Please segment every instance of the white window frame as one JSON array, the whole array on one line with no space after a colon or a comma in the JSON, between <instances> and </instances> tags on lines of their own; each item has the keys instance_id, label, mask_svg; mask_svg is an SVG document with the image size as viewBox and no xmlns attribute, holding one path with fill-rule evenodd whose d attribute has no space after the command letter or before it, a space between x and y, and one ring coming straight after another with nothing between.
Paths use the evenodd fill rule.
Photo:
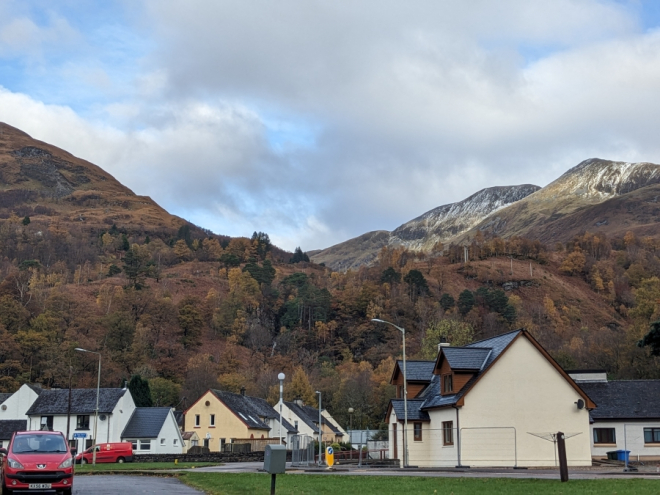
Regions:
<instances>
[{"instance_id":1,"label":"white window frame","mask_svg":"<svg viewBox=\"0 0 660 495\"><path fill-rule=\"evenodd\" d=\"M201 418L199 414L196 414L195 417L195 427L200 427L201 423Z\"/></svg>"},{"instance_id":2,"label":"white window frame","mask_svg":"<svg viewBox=\"0 0 660 495\"><path fill-rule=\"evenodd\" d=\"M209 422L209 426L213 427L217 426L215 424L215 414L210 414Z\"/></svg>"}]
</instances>

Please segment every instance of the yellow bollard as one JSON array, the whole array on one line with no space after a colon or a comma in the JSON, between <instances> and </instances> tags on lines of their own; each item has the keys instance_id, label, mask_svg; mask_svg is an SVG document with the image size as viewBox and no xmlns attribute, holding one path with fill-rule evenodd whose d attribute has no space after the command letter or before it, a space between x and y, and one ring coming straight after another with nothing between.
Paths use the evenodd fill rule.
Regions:
<instances>
[{"instance_id":1,"label":"yellow bollard","mask_svg":"<svg viewBox=\"0 0 660 495\"><path fill-rule=\"evenodd\" d=\"M179 464L178 463L178 459L175 459L174 462L175 465Z\"/></svg>"}]
</instances>

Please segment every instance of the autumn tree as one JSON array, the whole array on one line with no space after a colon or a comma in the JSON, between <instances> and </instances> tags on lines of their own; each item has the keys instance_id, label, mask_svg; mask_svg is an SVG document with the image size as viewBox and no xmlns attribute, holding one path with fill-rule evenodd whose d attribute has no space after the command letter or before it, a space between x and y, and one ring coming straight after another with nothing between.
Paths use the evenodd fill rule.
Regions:
<instances>
[{"instance_id":1,"label":"autumn tree","mask_svg":"<svg viewBox=\"0 0 660 495\"><path fill-rule=\"evenodd\" d=\"M431 360L436 358L438 354L438 345L443 341L449 343L453 346L463 346L471 343L474 339L474 330L470 324L458 320L450 319L444 319L435 322L429 326L422 341L422 346L420 352L420 358Z\"/></svg>"}]
</instances>

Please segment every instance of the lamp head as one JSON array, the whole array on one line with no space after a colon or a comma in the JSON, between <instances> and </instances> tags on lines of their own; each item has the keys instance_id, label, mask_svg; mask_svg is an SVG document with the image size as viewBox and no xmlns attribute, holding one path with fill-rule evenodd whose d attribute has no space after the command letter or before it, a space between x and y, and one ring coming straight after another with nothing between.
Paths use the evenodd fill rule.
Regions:
<instances>
[{"instance_id":1,"label":"lamp head","mask_svg":"<svg viewBox=\"0 0 660 495\"><path fill-rule=\"evenodd\" d=\"M283 373L279 373L278 376L278 380L282 381L283 380L285 379L285 374Z\"/></svg>"},{"instance_id":2,"label":"lamp head","mask_svg":"<svg viewBox=\"0 0 660 495\"><path fill-rule=\"evenodd\" d=\"M351 414L354 412L354 408L350 407L348 409L348 413Z\"/></svg>"},{"instance_id":3,"label":"lamp head","mask_svg":"<svg viewBox=\"0 0 660 495\"><path fill-rule=\"evenodd\" d=\"M371 320L372 322L376 322L385 323L385 321L377 318L372 318Z\"/></svg>"},{"instance_id":4,"label":"lamp head","mask_svg":"<svg viewBox=\"0 0 660 495\"><path fill-rule=\"evenodd\" d=\"M80 348L76 348L73 350L83 352L88 352L87 350Z\"/></svg>"}]
</instances>

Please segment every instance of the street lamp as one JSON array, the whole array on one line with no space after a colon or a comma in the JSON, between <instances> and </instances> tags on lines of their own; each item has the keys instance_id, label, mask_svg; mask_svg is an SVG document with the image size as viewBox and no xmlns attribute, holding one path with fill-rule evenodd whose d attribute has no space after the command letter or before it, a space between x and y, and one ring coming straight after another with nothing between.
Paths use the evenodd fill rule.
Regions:
<instances>
[{"instance_id":1,"label":"street lamp","mask_svg":"<svg viewBox=\"0 0 660 495\"><path fill-rule=\"evenodd\" d=\"M322 412L321 414L322 408L322 394L319 390L314 392L319 396L318 402L319 412L318 440L319 446L319 452L318 465L321 466L322 464Z\"/></svg>"},{"instance_id":2,"label":"street lamp","mask_svg":"<svg viewBox=\"0 0 660 495\"><path fill-rule=\"evenodd\" d=\"M408 427L407 394L407 384L406 361L406 356L405 337L406 333L405 329L385 320L375 318L370 321L388 324L398 329L402 333L403 351L403 387L404 409L404 429L403 433L404 453L403 467L408 467L408 454L407 433Z\"/></svg>"},{"instance_id":3,"label":"street lamp","mask_svg":"<svg viewBox=\"0 0 660 495\"><path fill-rule=\"evenodd\" d=\"M279 444L282 445L282 418L283 396L283 382L285 378L285 373L279 373L278 376L280 386L279 389L280 394L279 407L280 418L279 425Z\"/></svg>"},{"instance_id":4,"label":"street lamp","mask_svg":"<svg viewBox=\"0 0 660 495\"><path fill-rule=\"evenodd\" d=\"M80 348L75 348L75 351L96 354L99 356L98 374L97 385L96 410L94 429L94 437L92 446L93 452L93 465L97 464L96 463L96 453L97 435L97 431L99 412L99 395L100 387L101 365L101 355L99 352L91 351Z\"/></svg>"}]
</instances>

